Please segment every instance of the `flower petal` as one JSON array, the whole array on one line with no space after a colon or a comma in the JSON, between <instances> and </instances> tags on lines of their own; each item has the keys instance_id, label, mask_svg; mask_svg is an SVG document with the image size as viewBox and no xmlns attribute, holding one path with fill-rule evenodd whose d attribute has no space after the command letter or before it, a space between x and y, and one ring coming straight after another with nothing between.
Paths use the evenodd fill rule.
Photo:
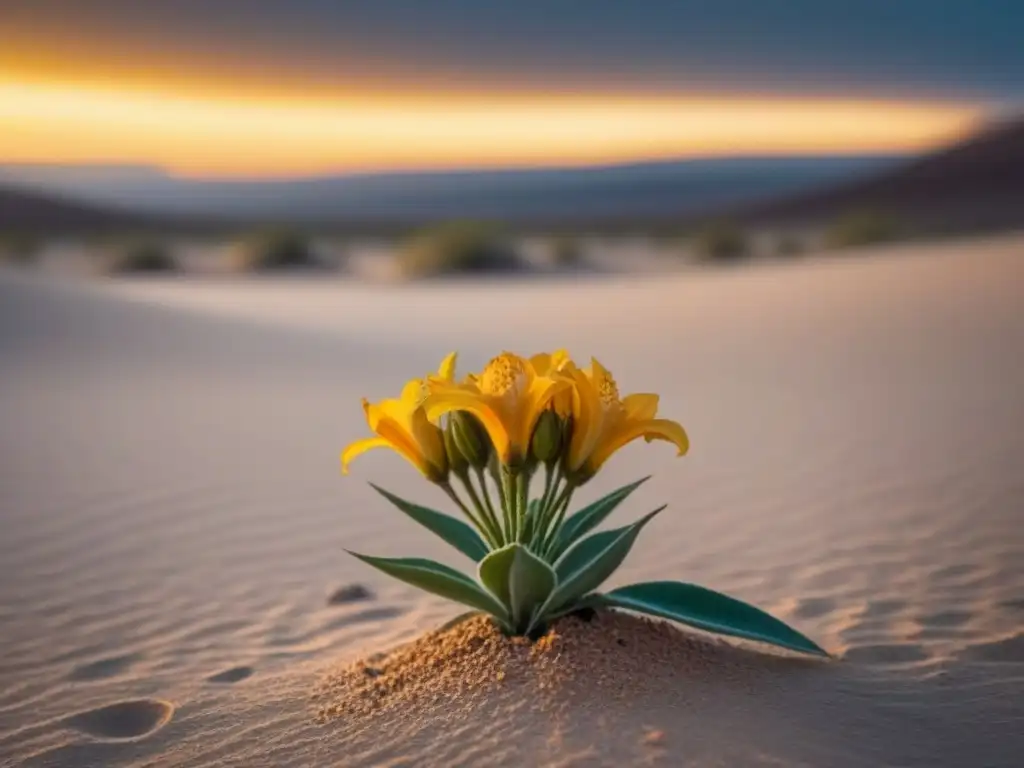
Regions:
<instances>
[{"instance_id":1,"label":"flower petal","mask_svg":"<svg viewBox=\"0 0 1024 768\"><path fill-rule=\"evenodd\" d=\"M562 348L552 353L540 353L532 356L529 360L530 364L538 375L550 375L558 370L565 364L571 361L568 352Z\"/></svg>"},{"instance_id":2,"label":"flower petal","mask_svg":"<svg viewBox=\"0 0 1024 768\"><path fill-rule=\"evenodd\" d=\"M444 358L439 367L437 377L444 381L449 382L454 380L457 357L457 353L453 352Z\"/></svg>"},{"instance_id":3,"label":"flower petal","mask_svg":"<svg viewBox=\"0 0 1024 768\"><path fill-rule=\"evenodd\" d=\"M572 392L573 401L572 410L573 423L569 449L568 464L571 471L579 469L587 459L600 435L603 422L603 408L597 392L587 374L579 369L572 369L571 376L573 381Z\"/></svg>"},{"instance_id":4,"label":"flower petal","mask_svg":"<svg viewBox=\"0 0 1024 768\"><path fill-rule=\"evenodd\" d=\"M571 387L571 383L563 378L552 378L545 376L537 376L530 382L530 388L524 395L519 407L517 430L513 440L523 450L524 454L528 452L533 432L542 413L559 393L564 391Z\"/></svg>"},{"instance_id":5,"label":"flower petal","mask_svg":"<svg viewBox=\"0 0 1024 768\"><path fill-rule=\"evenodd\" d=\"M437 426L429 421L423 409L418 407L411 415L410 422L412 436L418 446L422 459L434 467L439 475L443 475L447 472L448 464L447 454L444 445L443 434Z\"/></svg>"},{"instance_id":6,"label":"flower petal","mask_svg":"<svg viewBox=\"0 0 1024 768\"><path fill-rule=\"evenodd\" d=\"M341 468L342 474L348 474L348 466L353 459L370 450L377 448L382 448L391 447L391 444L385 439L381 437L373 437L356 441L345 448L341 455Z\"/></svg>"},{"instance_id":7,"label":"flower petal","mask_svg":"<svg viewBox=\"0 0 1024 768\"><path fill-rule=\"evenodd\" d=\"M677 446L679 457L688 451L689 442L685 431L681 425L665 418L645 421L627 421L611 434L607 434L587 460L591 472L596 472L611 455L632 441L642 437L648 441L661 440L671 442Z\"/></svg>"},{"instance_id":8,"label":"flower petal","mask_svg":"<svg viewBox=\"0 0 1024 768\"><path fill-rule=\"evenodd\" d=\"M403 425L390 418L383 418L378 421L377 429L378 435L383 439L396 451L404 457L425 475L429 476L432 471L432 467L416 440L414 435L405 429Z\"/></svg>"},{"instance_id":9,"label":"flower petal","mask_svg":"<svg viewBox=\"0 0 1024 768\"><path fill-rule=\"evenodd\" d=\"M499 414L489 405L481 394L472 392L468 388L458 387L435 387L422 405L429 420L436 423L442 415L455 411L465 411L477 417L487 432L498 456L503 461L508 461L511 447L509 433Z\"/></svg>"},{"instance_id":10,"label":"flower petal","mask_svg":"<svg viewBox=\"0 0 1024 768\"><path fill-rule=\"evenodd\" d=\"M626 414L629 419L640 421L646 421L654 419L656 415L659 402L659 396L655 394L631 394L622 399L622 403Z\"/></svg>"}]
</instances>

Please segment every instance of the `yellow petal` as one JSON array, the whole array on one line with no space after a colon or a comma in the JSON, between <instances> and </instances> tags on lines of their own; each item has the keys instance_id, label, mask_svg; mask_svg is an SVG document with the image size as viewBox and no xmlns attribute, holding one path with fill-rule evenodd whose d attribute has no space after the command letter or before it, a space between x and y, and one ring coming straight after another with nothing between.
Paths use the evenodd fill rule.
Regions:
<instances>
[{"instance_id":1,"label":"yellow petal","mask_svg":"<svg viewBox=\"0 0 1024 768\"><path fill-rule=\"evenodd\" d=\"M573 404L572 408L573 424L568 461L570 470L574 471L580 468L593 450L601 434L604 420L603 405L591 380L584 371L575 368L571 373L573 384Z\"/></svg>"},{"instance_id":2,"label":"yellow petal","mask_svg":"<svg viewBox=\"0 0 1024 768\"><path fill-rule=\"evenodd\" d=\"M348 466L351 461L360 455L372 449L390 447L390 443L382 437L374 437L356 441L345 448L341 455L341 470L343 474L348 474Z\"/></svg>"},{"instance_id":3,"label":"yellow petal","mask_svg":"<svg viewBox=\"0 0 1024 768\"><path fill-rule=\"evenodd\" d=\"M405 432L411 432L411 416L418 406L418 400L412 400L411 382L407 386L408 392L403 391L403 396L408 395L409 399L386 399L370 406L370 413L373 419L371 429L380 435L380 424L382 420L390 420L400 425Z\"/></svg>"},{"instance_id":4,"label":"yellow petal","mask_svg":"<svg viewBox=\"0 0 1024 768\"><path fill-rule=\"evenodd\" d=\"M568 362L571 362L568 352L564 348L551 353L540 353L533 356L529 359L530 364L538 375L549 375L557 371Z\"/></svg>"},{"instance_id":5,"label":"yellow petal","mask_svg":"<svg viewBox=\"0 0 1024 768\"><path fill-rule=\"evenodd\" d=\"M363 409L368 425L373 432L377 433L377 425L384 415L379 405L370 403L364 398L362 402Z\"/></svg>"},{"instance_id":6,"label":"yellow petal","mask_svg":"<svg viewBox=\"0 0 1024 768\"><path fill-rule=\"evenodd\" d=\"M516 446L520 448L524 454L528 451L533 432L542 412L546 409L556 395L570 387L570 382L562 378L556 379L543 376L537 376L531 380L529 390L525 392L522 401L518 405L513 436Z\"/></svg>"},{"instance_id":7,"label":"yellow petal","mask_svg":"<svg viewBox=\"0 0 1024 768\"><path fill-rule=\"evenodd\" d=\"M548 353L538 353L529 358L530 364L538 374L545 375L552 367L552 355Z\"/></svg>"},{"instance_id":8,"label":"yellow petal","mask_svg":"<svg viewBox=\"0 0 1024 768\"><path fill-rule=\"evenodd\" d=\"M689 442L685 431L681 425L665 418L640 422L625 422L622 427L610 434L606 434L587 461L591 470L595 473L612 454L634 440L643 437L649 442L653 440L664 440L677 445L679 457L688 451Z\"/></svg>"},{"instance_id":9,"label":"yellow petal","mask_svg":"<svg viewBox=\"0 0 1024 768\"><path fill-rule=\"evenodd\" d=\"M443 434L439 428L429 421L423 409L419 408L412 415L410 421L413 437L418 446L422 459L434 467L439 475L445 475L448 465L447 455L444 445Z\"/></svg>"},{"instance_id":10,"label":"yellow petal","mask_svg":"<svg viewBox=\"0 0 1024 768\"><path fill-rule=\"evenodd\" d=\"M406 383L403 388L399 400L402 407L407 409L411 412L414 408L418 406L426 394L426 387L423 380L419 379L413 379Z\"/></svg>"},{"instance_id":11,"label":"yellow petal","mask_svg":"<svg viewBox=\"0 0 1024 768\"><path fill-rule=\"evenodd\" d=\"M443 415L455 411L465 411L477 417L487 432L498 456L503 461L508 461L511 451L510 435L506 426L499 415L487 402L482 395L457 387L435 387L424 403L424 410L429 420L435 422Z\"/></svg>"},{"instance_id":12,"label":"yellow petal","mask_svg":"<svg viewBox=\"0 0 1024 768\"><path fill-rule=\"evenodd\" d=\"M454 380L457 357L457 352L452 352L443 360L438 369L438 376L441 380L450 382Z\"/></svg>"},{"instance_id":13,"label":"yellow petal","mask_svg":"<svg viewBox=\"0 0 1024 768\"><path fill-rule=\"evenodd\" d=\"M379 435L388 445L404 457L425 475L431 475L432 468L423 453L414 436L404 429L402 425L389 418L383 418L378 422L377 431Z\"/></svg>"},{"instance_id":14,"label":"yellow petal","mask_svg":"<svg viewBox=\"0 0 1024 768\"><path fill-rule=\"evenodd\" d=\"M628 419L638 421L646 421L654 419L656 415L659 402L659 396L655 394L631 394L622 399L622 404Z\"/></svg>"}]
</instances>

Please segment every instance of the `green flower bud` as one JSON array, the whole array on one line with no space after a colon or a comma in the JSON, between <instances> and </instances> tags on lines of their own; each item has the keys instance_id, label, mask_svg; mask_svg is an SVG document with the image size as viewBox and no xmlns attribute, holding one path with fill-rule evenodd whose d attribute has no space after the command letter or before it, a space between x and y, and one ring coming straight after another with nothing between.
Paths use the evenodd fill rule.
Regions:
<instances>
[{"instance_id":1,"label":"green flower bud","mask_svg":"<svg viewBox=\"0 0 1024 768\"><path fill-rule=\"evenodd\" d=\"M554 462L560 455L562 443L562 436L563 426L560 419L553 410L545 410L538 420L532 436L531 445L531 455L536 461L547 464Z\"/></svg>"},{"instance_id":2,"label":"green flower bud","mask_svg":"<svg viewBox=\"0 0 1024 768\"><path fill-rule=\"evenodd\" d=\"M447 426L443 431L443 438L445 450L451 472L458 477L466 477L469 464L466 458L458 446L454 436L453 420L449 419Z\"/></svg>"},{"instance_id":3,"label":"green flower bud","mask_svg":"<svg viewBox=\"0 0 1024 768\"><path fill-rule=\"evenodd\" d=\"M477 418L465 412L454 412L451 417L450 422L454 443L470 466L479 469L486 467L493 451L493 447L486 431Z\"/></svg>"}]
</instances>

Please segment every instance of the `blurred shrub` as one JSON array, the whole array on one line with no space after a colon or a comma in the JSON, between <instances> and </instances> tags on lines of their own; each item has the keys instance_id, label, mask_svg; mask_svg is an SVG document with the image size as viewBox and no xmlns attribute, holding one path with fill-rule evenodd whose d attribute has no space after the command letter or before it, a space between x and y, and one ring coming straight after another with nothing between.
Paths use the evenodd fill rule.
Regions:
<instances>
[{"instance_id":1,"label":"blurred shrub","mask_svg":"<svg viewBox=\"0 0 1024 768\"><path fill-rule=\"evenodd\" d=\"M748 255L751 250L746 236L734 223L727 221L715 221L707 224L696 232L694 238L694 246L701 259L709 261L727 261L740 259Z\"/></svg>"},{"instance_id":2,"label":"blurred shrub","mask_svg":"<svg viewBox=\"0 0 1024 768\"><path fill-rule=\"evenodd\" d=\"M583 249L577 239L567 235L555 238L552 242L551 247L551 254L552 264L557 267L567 268L579 266L583 260Z\"/></svg>"},{"instance_id":3,"label":"blurred shrub","mask_svg":"<svg viewBox=\"0 0 1024 768\"><path fill-rule=\"evenodd\" d=\"M777 240L775 244L775 253L779 256L794 256L802 254L805 250L805 245L800 239L793 235L782 235Z\"/></svg>"},{"instance_id":4,"label":"blurred shrub","mask_svg":"<svg viewBox=\"0 0 1024 768\"><path fill-rule=\"evenodd\" d=\"M522 270L523 263L516 252L497 228L487 224L471 222L455 222L430 227L412 235L400 249L398 255L398 265L403 277L426 277L470 273L507 272Z\"/></svg>"},{"instance_id":5,"label":"blurred shrub","mask_svg":"<svg viewBox=\"0 0 1024 768\"><path fill-rule=\"evenodd\" d=\"M41 249L41 245L37 239L28 235L16 234L10 234L0 235L0 261L17 266L30 266L38 259Z\"/></svg>"},{"instance_id":6,"label":"blurred shrub","mask_svg":"<svg viewBox=\"0 0 1024 768\"><path fill-rule=\"evenodd\" d=\"M175 272L179 270L179 265L168 247L155 241L145 240L140 240L119 245L111 246L112 255L108 259L105 266L105 271L109 274L130 274Z\"/></svg>"},{"instance_id":7,"label":"blurred shrub","mask_svg":"<svg viewBox=\"0 0 1024 768\"><path fill-rule=\"evenodd\" d=\"M282 270L313 268L322 266L316 257L307 238L299 232L288 230L271 230L254 234L243 240L237 245L234 254L234 266L241 271L252 272L266 272Z\"/></svg>"},{"instance_id":8,"label":"blurred shrub","mask_svg":"<svg viewBox=\"0 0 1024 768\"><path fill-rule=\"evenodd\" d=\"M853 211L839 218L825 234L825 244L830 247L837 248L855 247L887 242L897 239L901 233L901 229L895 218L876 211Z\"/></svg>"}]
</instances>

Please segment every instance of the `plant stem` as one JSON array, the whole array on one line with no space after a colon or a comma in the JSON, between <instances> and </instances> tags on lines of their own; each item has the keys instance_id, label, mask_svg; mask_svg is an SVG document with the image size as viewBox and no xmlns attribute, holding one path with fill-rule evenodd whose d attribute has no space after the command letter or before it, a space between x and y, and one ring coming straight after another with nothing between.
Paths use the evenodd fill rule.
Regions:
<instances>
[{"instance_id":1,"label":"plant stem","mask_svg":"<svg viewBox=\"0 0 1024 768\"><path fill-rule=\"evenodd\" d=\"M517 502L517 534L516 541L523 544L523 536L525 532L526 515L528 511L529 485L530 477L525 471L517 476L516 492Z\"/></svg>"},{"instance_id":2,"label":"plant stem","mask_svg":"<svg viewBox=\"0 0 1024 768\"><path fill-rule=\"evenodd\" d=\"M486 511L490 521L494 530L498 531L502 545L509 543L504 540L504 535L492 502L489 488L486 481L486 477L483 470L478 468L476 472L477 479L479 483Z\"/></svg>"},{"instance_id":3,"label":"plant stem","mask_svg":"<svg viewBox=\"0 0 1024 768\"><path fill-rule=\"evenodd\" d=\"M489 531L464 503L458 496L450 484L447 482L440 486L445 492L473 524L493 549L499 546L493 539Z\"/></svg>"},{"instance_id":4,"label":"plant stem","mask_svg":"<svg viewBox=\"0 0 1024 768\"><path fill-rule=\"evenodd\" d=\"M539 520L533 531L533 541L538 546L543 542L548 526L555 512L553 504L557 489L561 479L561 472L556 470L548 469L544 493L540 503Z\"/></svg>"},{"instance_id":5,"label":"plant stem","mask_svg":"<svg viewBox=\"0 0 1024 768\"><path fill-rule=\"evenodd\" d=\"M549 465L545 466L545 484L544 491L541 498L540 508L545 515L551 502L551 496L557 484L556 480L557 474L554 468Z\"/></svg>"},{"instance_id":6,"label":"plant stem","mask_svg":"<svg viewBox=\"0 0 1024 768\"><path fill-rule=\"evenodd\" d=\"M545 541L542 550L543 554L542 557L546 560L554 554L554 546L557 541L558 532L563 522L575 488L571 483L567 483L555 505L557 512L550 528L547 532Z\"/></svg>"},{"instance_id":7,"label":"plant stem","mask_svg":"<svg viewBox=\"0 0 1024 768\"><path fill-rule=\"evenodd\" d=\"M514 477L509 471L501 471L501 480L503 513L505 528L505 542L511 542L515 540L515 529L514 525L515 521L514 513L515 497L515 482Z\"/></svg>"},{"instance_id":8,"label":"plant stem","mask_svg":"<svg viewBox=\"0 0 1024 768\"><path fill-rule=\"evenodd\" d=\"M473 486L469 475L465 474L461 479L472 502L476 509L481 520L487 527L493 540L503 544L500 528L496 524L488 515L487 511L476 491Z\"/></svg>"}]
</instances>

